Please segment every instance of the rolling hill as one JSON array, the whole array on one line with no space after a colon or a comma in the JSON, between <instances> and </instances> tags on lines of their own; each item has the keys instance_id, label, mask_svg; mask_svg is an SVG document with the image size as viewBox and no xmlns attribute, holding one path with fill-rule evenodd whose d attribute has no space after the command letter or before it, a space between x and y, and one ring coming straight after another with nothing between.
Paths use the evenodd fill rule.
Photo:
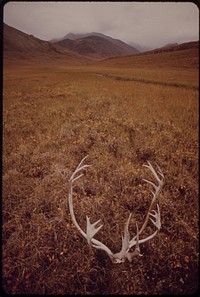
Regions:
<instances>
[{"instance_id":1,"label":"rolling hill","mask_svg":"<svg viewBox=\"0 0 200 297\"><path fill-rule=\"evenodd\" d=\"M199 41L190 41L192 42L187 42L180 44L176 43L172 44L169 44L163 47L159 48L143 53L143 54L147 54L151 53L155 54L156 53L160 53L174 51L184 50L191 49L196 49L194 48L198 49L199 47Z\"/></svg>"},{"instance_id":2,"label":"rolling hill","mask_svg":"<svg viewBox=\"0 0 200 297\"><path fill-rule=\"evenodd\" d=\"M49 43L51 42L41 40L37 38L32 35L29 35L18 30L4 23L3 34L3 44L4 60L18 60L16 59L30 60L34 59L41 60L53 60L51 59L59 60L63 60L66 62L75 62L73 63L87 61L90 60L86 57L85 57L59 46L60 45Z\"/></svg>"},{"instance_id":3,"label":"rolling hill","mask_svg":"<svg viewBox=\"0 0 200 297\"><path fill-rule=\"evenodd\" d=\"M199 41L195 41L176 45L168 46L151 51L134 55L130 55L128 56L111 58L100 61L101 66L112 67L119 67L129 68L138 67L149 67L149 69L157 67L165 67L166 69L170 67L179 67L188 68L192 67L199 68Z\"/></svg>"}]
</instances>

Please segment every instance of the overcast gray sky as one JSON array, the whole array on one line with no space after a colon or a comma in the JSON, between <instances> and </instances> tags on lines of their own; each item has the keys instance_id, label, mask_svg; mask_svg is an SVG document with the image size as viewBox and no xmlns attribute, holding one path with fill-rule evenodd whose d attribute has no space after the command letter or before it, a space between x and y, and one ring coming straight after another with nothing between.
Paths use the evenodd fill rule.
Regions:
<instances>
[{"instance_id":1,"label":"overcast gray sky","mask_svg":"<svg viewBox=\"0 0 200 297\"><path fill-rule=\"evenodd\" d=\"M49 40L55 38L60 38L69 33L82 33L99 32L124 41L128 43L132 42L142 46L153 47L160 47L170 43L176 42L180 43L199 39L199 11L197 6L191 2L133 2L39 2L14 2L10 1L4 7L4 22L9 25L18 29L28 34L32 34L37 37L44 40Z\"/></svg>"}]
</instances>

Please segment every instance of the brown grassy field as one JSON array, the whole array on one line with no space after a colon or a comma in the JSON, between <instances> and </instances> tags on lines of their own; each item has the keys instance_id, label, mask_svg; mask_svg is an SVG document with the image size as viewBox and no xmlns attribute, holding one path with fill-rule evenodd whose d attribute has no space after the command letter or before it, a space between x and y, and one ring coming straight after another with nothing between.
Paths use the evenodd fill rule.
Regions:
<instances>
[{"instance_id":1,"label":"brown grassy field","mask_svg":"<svg viewBox=\"0 0 200 297\"><path fill-rule=\"evenodd\" d=\"M198 172L198 107L198 68L188 64L188 67L151 65L139 63L134 67L111 65L108 61L101 64L74 67L57 64L4 64L3 99L3 146L2 251L3 271L2 285L4 290L10 294L154 294L192 294L198 289ZM165 184L161 194L160 203L162 227L157 237L141 245L142 257L135 257L131 263L113 264L104 252L92 250L73 225L67 204L69 186L68 179L82 158L88 154L87 162L92 165L74 187L74 207L77 220L84 230L86 226L86 215L91 217L92 223L100 218L104 226L96 237L116 252L120 249L124 225L131 211L130 234L135 235L135 222L141 227L151 201L151 187L141 179L151 177L147 169L141 166L148 161L159 164L165 176ZM147 231L153 231L150 224Z\"/></svg>"}]
</instances>

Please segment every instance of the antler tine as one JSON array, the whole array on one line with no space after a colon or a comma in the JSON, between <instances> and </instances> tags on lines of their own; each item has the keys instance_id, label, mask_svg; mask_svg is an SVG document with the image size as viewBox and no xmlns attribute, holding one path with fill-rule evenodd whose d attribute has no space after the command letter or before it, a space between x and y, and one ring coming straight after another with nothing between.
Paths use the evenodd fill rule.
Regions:
<instances>
[{"instance_id":1,"label":"antler tine","mask_svg":"<svg viewBox=\"0 0 200 297\"><path fill-rule=\"evenodd\" d=\"M76 180L82 176L84 174L80 174L78 177L74 177L77 173L85 168L90 167L93 165L88 165L86 164L82 166L81 166L84 161L88 156L88 155L84 157L80 162L71 176L69 180L70 181L74 182Z\"/></svg>"},{"instance_id":2,"label":"antler tine","mask_svg":"<svg viewBox=\"0 0 200 297\"><path fill-rule=\"evenodd\" d=\"M137 245L137 240L138 240L138 244L144 243L145 242L155 237L160 229L161 228L161 224L160 213L159 205L157 203L157 213L154 209L150 214L151 216L155 218L155 222L151 217L150 219L154 225L155 225L157 229L154 233L143 239L138 239L137 236L139 236L139 231L136 236L135 235L129 243L129 249L133 246ZM152 213L153 212L155 213Z\"/></svg>"},{"instance_id":3,"label":"antler tine","mask_svg":"<svg viewBox=\"0 0 200 297\"><path fill-rule=\"evenodd\" d=\"M151 219L150 217L150 219L155 226L156 226L159 231L161 227L160 209L158 203L157 205L157 212L154 210L152 210L151 214L150 212L150 216L151 216L155 218L155 222L152 217Z\"/></svg>"},{"instance_id":4,"label":"antler tine","mask_svg":"<svg viewBox=\"0 0 200 297\"><path fill-rule=\"evenodd\" d=\"M160 174L163 179L164 179L164 175L162 171L157 163L155 163L158 169L158 173Z\"/></svg>"},{"instance_id":5,"label":"antler tine","mask_svg":"<svg viewBox=\"0 0 200 297\"><path fill-rule=\"evenodd\" d=\"M95 224L96 225L101 221L99 220L92 224L90 223L90 219L87 215L86 217L87 223L87 229L86 234L87 232L87 240L89 245L91 243L91 239L95 236L94 235L104 226L102 225L97 228L95 228Z\"/></svg>"},{"instance_id":6,"label":"antler tine","mask_svg":"<svg viewBox=\"0 0 200 297\"><path fill-rule=\"evenodd\" d=\"M152 182L146 179L144 179L142 180L152 185L153 186L156 191L158 187ZM154 194L153 191L152 193Z\"/></svg>"},{"instance_id":7,"label":"antler tine","mask_svg":"<svg viewBox=\"0 0 200 297\"><path fill-rule=\"evenodd\" d=\"M149 161L147 163L150 165L144 165L142 166L149 168L147 169L151 169L150 170L153 174L157 181L160 183L160 181L161 181L153 167Z\"/></svg>"},{"instance_id":8,"label":"antler tine","mask_svg":"<svg viewBox=\"0 0 200 297\"><path fill-rule=\"evenodd\" d=\"M122 236L122 246L121 251L113 255L113 262L115 263L119 263L124 262L126 257L127 257L127 255L129 248L129 237L130 237L128 229L129 225L129 224L131 217L132 214L130 213L129 217L125 225L124 232L124 236Z\"/></svg>"},{"instance_id":9,"label":"antler tine","mask_svg":"<svg viewBox=\"0 0 200 297\"><path fill-rule=\"evenodd\" d=\"M155 190L155 193L151 191L152 195L153 195L153 199L152 200L149 208L144 222L139 232L140 235L143 232L147 225L150 217L150 213L151 213L153 206L154 208L155 203L158 198L159 194L164 183L164 176L162 172L158 166L157 164L157 166L159 170L159 173L162 177L162 179L159 178L155 170L151 164L152 163L148 162L148 165L143 165L143 166L148 168L152 173L154 177L155 177L158 182L158 186L157 186L152 182L145 179L142 179L153 186Z\"/></svg>"},{"instance_id":10,"label":"antler tine","mask_svg":"<svg viewBox=\"0 0 200 297\"><path fill-rule=\"evenodd\" d=\"M137 232L135 237L136 239L132 245L131 245L129 241L129 249L133 246L135 245L135 249L134 252L130 253L129 251L126 255L126 256L130 263L131 262L132 262L133 257L136 256L142 256L142 254L140 252L140 247L139 245L141 241L142 243L142 240L139 240L139 230L137 222L136 224L136 228Z\"/></svg>"}]
</instances>

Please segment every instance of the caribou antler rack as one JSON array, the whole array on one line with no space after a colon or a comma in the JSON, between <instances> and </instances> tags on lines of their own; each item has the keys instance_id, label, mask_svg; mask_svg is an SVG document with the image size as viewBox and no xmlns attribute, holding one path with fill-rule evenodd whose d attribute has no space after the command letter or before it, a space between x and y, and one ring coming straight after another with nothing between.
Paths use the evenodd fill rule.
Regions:
<instances>
[{"instance_id":1,"label":"caribou antler rack","mask_svg":"<svg viewBox=\"0 0 200 297\"><path fill-rule=\"evenodd\" d=\"M131 263L133 256L140 255L140 244L148 241L156 236L161 227L160 209L157 201L164 183L164 176L161 170L157 164L157 173L149 161L147 165L142 165L149 169L159 184L157 185L149 180L143 179L148 183L153 186L154 190L152 193L153 197L149 208L144 222L140 230L137 223L136 225L136 234L131 240L130 237L129 231L128 229L131 217L131 213L125 225L124 231L124 235L122 237L122 247L120 252L114 254L107 246L98 240L94 238L94 237L104 225L96 226L101 221L99 220L92 224L91 224L89 216L86 216L86 231L84 231L79 225L75 217L73 207L73 185L76 180L83 176L83 172L77 176L82 170L87 168L92 165L82 164L87 157L86 155L81 161L71 176L69 180L69 193L68 198L69 206L69 210L74 224L82 236L87 240L88 244L97 249L105 251L110 258L113 263L121 263L128 259ZM145 238L141 239L139 238L142 233L145 229L150 220L156 229L152 234ZM135 250L132 252L128 251L135 245ZM156 204L156 209L153 209L155 205Z\"/></svg>"}]
</instances>

